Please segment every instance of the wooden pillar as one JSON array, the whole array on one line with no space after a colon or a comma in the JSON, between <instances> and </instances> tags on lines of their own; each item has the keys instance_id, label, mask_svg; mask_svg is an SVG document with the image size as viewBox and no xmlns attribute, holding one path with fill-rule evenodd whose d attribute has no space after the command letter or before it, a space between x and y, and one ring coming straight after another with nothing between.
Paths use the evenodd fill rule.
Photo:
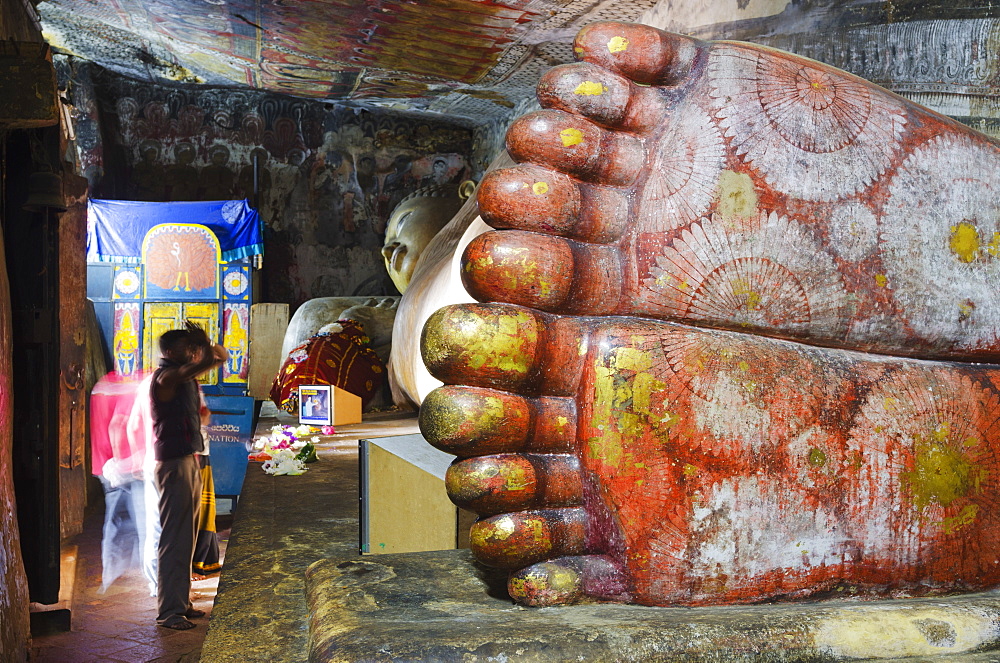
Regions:
<instances>
[{"instance_id":1,"label":"wooden pillar","mask_svg":"<svg viewBox=\"0 0 1000 663\"><path fill-rule=\"evenodd\" d=\"M87 427L84 376L86 341L86 210L87 179L66 173L63 177L67 210L59 217L59 294L59 385L58 420L60 503L60 535L63 540L82 532L86 494L87 467L86 436Z\"/></svg>"},{"instance_id":2,"label":"wooden pillar","mask_svg":"<svg viewBox=\"0 0 1000 663\"><path fill-rule=\"evenodd\" d=\"M0 650L4 655L4 660L23 661L27 659L30 637L28 587L22 560L16 511L12 470L12 340L10 295L2 233L0 233L0 514L4 514L0 521Z\"/></svg>"}]
</instances>

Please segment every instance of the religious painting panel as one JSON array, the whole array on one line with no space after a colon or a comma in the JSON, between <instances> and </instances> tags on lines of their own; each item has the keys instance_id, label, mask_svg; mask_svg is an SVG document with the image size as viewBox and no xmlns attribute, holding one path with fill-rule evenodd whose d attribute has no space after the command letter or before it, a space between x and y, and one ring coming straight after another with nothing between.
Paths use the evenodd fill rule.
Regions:
<instances>
[{"instance_id":1,"label":"religious painting panel","mask_svg":"<svg viewBox=\"0 0 1000 663\"><path fill-rule=\"evenodd\" d=\"M248 374L249 316L249 305L245 303L225 303L223 311L223 345L229 353L229 359L221 366L223 383L246 383Z\"/></svg>"},{"instance_id":2,"label":"religious painting panel","mask_svg":"<svg viewBox=\"0 0 1000 663\"><path fill-rule=\"evenodd\" d=\"M163 224L150 229L143 243L143 262L145 266L145 298L152 299L192 300L219 297L218 266L221 262L219 243L214 234L204 226L196 224Z\"/></svg>"},{"instance_id":3,"label":"religious painting panel","mask_svg":"<svg viewBox=\"0 0 1000 663\"><path fill-rule=\"evenodd\" d=\"M142 269L141 265L115 265L113 268L113 282L112 299L117 300L137 300L141 299Z\"/></svg>"},{"instance_id":4,"label":"religious painting panel","mask_svg":"<svg viewBox=\"0 0 1000 663\"><path fill-rule=\"evenodd\" d=\"M140 368L139 356L140 350L141 315L138 303L115 303L114 308L113 319L113 356L114 370L121 375L126 376L135 374Z\"/></svg>"},{"instance_id":5,"label":"religious painting panel","mask_svg":"<svg viewBox=\"0 0 1000 663\"><path fill-rule=\"evenodd\" d=\"M170 330L183 328L185 320L189 320L205 329L210 339L217 339L219 334L219 306L217 302L146 302L143 309L143 370L154 370L157 366L159 356L158 339L164 333ZM200 377L199 382L204 385L214 385L218 383L218 368Z\"/></svg>"}]
</instances>

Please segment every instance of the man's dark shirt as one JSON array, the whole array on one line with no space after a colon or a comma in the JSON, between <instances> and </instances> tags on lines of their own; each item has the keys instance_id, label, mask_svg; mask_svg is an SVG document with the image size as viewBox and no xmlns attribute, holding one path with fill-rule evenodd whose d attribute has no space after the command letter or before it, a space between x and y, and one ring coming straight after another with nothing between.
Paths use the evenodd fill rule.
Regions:
<instances>
[{"instance_id":1,"label":"man's dark shirt","mask_svg":"<svg viewBox=\"0 0 1000 663\"><path fill-rule=\"evenodd\" d=\"M176 386L174 400L162 402L157 399L155 393L158 376L165 368L172 367L177 368L182 365L163 358L153 378L150 393L154 437L153 441L155 460L162 461L181 457L204 450L204 444L200 428L200 398L197 382L193 379L180 383Z\"/></svg>"}]
</instances>

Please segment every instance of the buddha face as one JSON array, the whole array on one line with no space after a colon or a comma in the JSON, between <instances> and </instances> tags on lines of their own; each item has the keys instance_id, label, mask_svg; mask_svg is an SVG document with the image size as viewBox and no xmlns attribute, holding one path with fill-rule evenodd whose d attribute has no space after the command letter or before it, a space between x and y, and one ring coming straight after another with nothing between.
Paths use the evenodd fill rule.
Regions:
<instances>
[{"instance_id":1,"label":"buddha face","mask_svg":"<svg viewBox=\"0 0 1000 663\"><path fill-rule=\"evenodd\" d=\"M456 196L445 197L416 197L404 201L395 208L390 217L386 231L384 244L382 251L388 273L400 293L405 292L421 254L433 237L454 215L462 205L462 201Z\"/></svg>"}]
</instances>

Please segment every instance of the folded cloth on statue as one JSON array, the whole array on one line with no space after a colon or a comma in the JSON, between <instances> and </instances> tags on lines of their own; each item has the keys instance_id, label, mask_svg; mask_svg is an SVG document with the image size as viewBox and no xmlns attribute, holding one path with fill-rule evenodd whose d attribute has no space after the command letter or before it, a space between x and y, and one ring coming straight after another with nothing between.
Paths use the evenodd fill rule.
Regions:
<instances>
[{"instance_id":1,"label":"folded cloth on statue","mask_svg":"<svg viewBox=\"0 0 1000 663\"><path fill-rule=\"evenodd\" d=\"M292 414L298 414L298 386L303 385L334 385L360 397L364 406L371 400L382 386L386 368L369 344L369 340L360 324L352 320L340 320L328 331L323 331L311 337L290 352L272 383L270 397L276 406Z\"/></svg>"}]
</instances>

